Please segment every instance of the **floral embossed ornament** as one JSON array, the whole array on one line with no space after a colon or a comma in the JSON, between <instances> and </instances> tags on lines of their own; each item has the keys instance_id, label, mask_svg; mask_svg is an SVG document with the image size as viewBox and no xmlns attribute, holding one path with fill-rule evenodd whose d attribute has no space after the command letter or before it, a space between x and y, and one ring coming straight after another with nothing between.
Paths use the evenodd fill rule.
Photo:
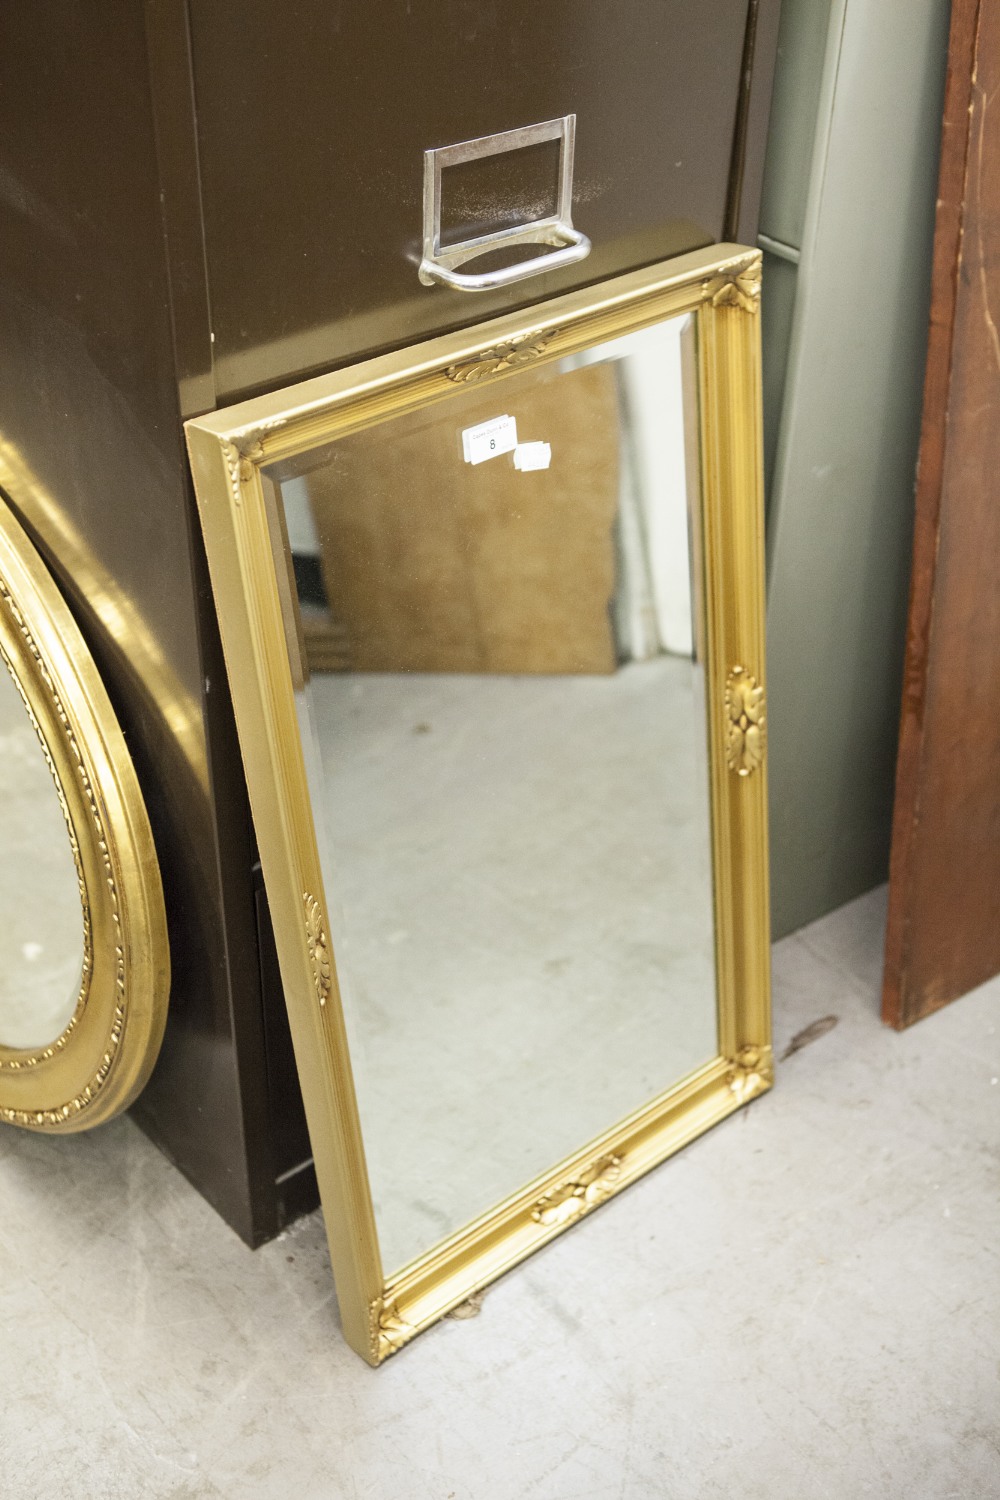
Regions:
<instances>
[{"instance_id":1,"label":"floral embossed ornament","mask_svg":"<svg viewBox=\"0 0 1000 1500\"><path fill-rule=\"evenodd\" d=\"M305 907L307 941L314 985L321 1008L325 1005L332 987L332 969L329 944L324 924L322 908L316 899L307 892L302 895Z\"/></svg>"},{"instance_id":2,"label":"floral embossed ornament","mask_svg":"<svg viewBox=\"0 0 1000 1500\"><path fill-rule=\"evenodd\" d=\"M741 776L747 776L760 767L763 761L765 745L765 705L764 690L744 668L737 666L728 675L725 693L726 730L726 754L728 767Z\"/></svg>"},{"instance_id":3,"label":"floral embossed ornament","mask_svg":"<svg viewBox=\"0 0 1000 1500\"><path fill-rule=\"evenodd\" d=\"M372 1328L372 1336L376 1352L380 1359L397 1351L414 1334L414 1329L399 1313L396 1302L392 1300L385 1301L379 1297L371 1306L370 1313Z\"/></svg>"},{"instance_id":4,"label":"floral embossed ornament","mask_svg":"<svg viewBox=\"0 0 1000 1500\"><path fill-rule=\"evenodd\" d=\"M773 1067L770 1049L748 1044L740 1049L727 1074L728 1086L741 1103L756 1095L773 1082Z\"/></svg>"},{"instance_id":5,"label":"floral embossed ornament","mask_svg":"<svg viewBox=\"0 0 1000 1500\"><path fill-rule=\"evenodd\" d=\"M524 333L491 348L472 359L448 366L445 373L449 379L458 383L469 383L528 363L540 356L557 331L553 329L548 331L538 330Z\"/></svg>"},{"instance_id":6,"label":"floral embossed ornament","mask_svg":"<svg viewBox=\"0 0 1000 1500\"><path fill-rule=\"evenodd\" d=\"M535 1221L544 1225L565 1224L585 1213L612 1194L621 1175L622 1159L619 1155L609 1155L598 1160L580 1174L578 1178L566 1182L553 1189L538 1201L533 1208L532 1216Z\"/></svg>"},{"instance_id":7,"label":"floral embossed ornament","mask_svg":"<svg viewBox=\"0 0 1000 1500\"><path fill-rule=\"evenodd\" d=\"M760 304L761 278L759 261L734 271L705 285L713 307L731 307L753 314L757 312Z\"/></svg>"}]
</instances>

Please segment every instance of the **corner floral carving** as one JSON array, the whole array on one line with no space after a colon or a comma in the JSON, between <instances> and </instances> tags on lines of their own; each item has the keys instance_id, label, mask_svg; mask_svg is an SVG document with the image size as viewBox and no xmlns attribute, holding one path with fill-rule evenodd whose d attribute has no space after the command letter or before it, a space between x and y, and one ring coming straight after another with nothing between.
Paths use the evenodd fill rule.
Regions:
<instances>
[{"instance_id":1,"label":"corner floral carving","mask_svg":"<svg viewBox=\"0 0 1000 1500\"><path fill-rule=\"evenodd\" d=\"M758 257L744 266L735 266L704 284L703 289L713 307L733 307L755 315L760 306L761 282L761 263Z\"/></svg>"},{"instance_id":2,"label":"corner floral carving","mask_svg":"<svg viewBox=\"0 0 1000 1500\"><path fill-rule=\"evenodd\" d=\"M773 1083L773 1065L771 1048L746 1045L741 1048L732 1062L727 1074L727 1085L741 1104L755 1096Z\"/></svg>"},{"instance_id":3,"label":"corner floral carving","mask_svg":"<svg viewBox=\"0 0 1000 1500\"><path fill-rule=\"evenodd\" d=\"M258 440L237 448L239 459L238 464L239 478L243 483L247 483L252 479L254 467L262 462L265 455L262 443Z\"/></svg>"},{"instance_id":4,"label":"corner floral carving","mask_svg":"<svg viewBox=\"0 0 1000 1500\"><path fill-rule=\"evenodd\" d=\"M373 1351L379 1361L396 1352L414 1335L415 1329L399 1313L396 1302L392 1300L386 1301L380 1298L372 1303L370 1309L370 1332Z\"/></svg>"},{"instance_id":5,"label":"corner floral carving","mask_svg":"<svg viewBox=\"0 0 1000 1500\"><path fill-rule=\"evenodd\" d=\"M305 912L306 931L313 982L320 1006L324 1008L332 988L332 968L329 945L322 908L316 898L306 891L303 896Z\"/></svg>"},{"instance_id":6,"label":"corner floral carving","mask_svg":"<svg viewBox=\"0 0 1000 1500\"><path fill-rule=\"evenodd\" d=\"M598 1159L575 1178L561 1184L543 1196L532 1208L532 1218L538 1223L548 1226L566 1224L590 1211L614 1192L621 1176L622 1158L617 1155L609 1155Z\"/></svg>"},{"instance_id":7,"label":"corner floral carving","mask_svg":"<svg viewBox=\"0 0 1000 1500\"><path fill-rule=\"evenodd\" d=\"M471 359L448 366L445 373L449 380L459 383L471 383L495 374L530 363L541 355L559 330L552 329L527 332L484 351Z\"/></svg>"},{"instance_id":8,"label":"corner floral carving","mask_svg":"<svg viewBox=\"0 0 1000 1500\"><path fill-rule=\"evenodd\" d=\"M264 438L285 426L288 420L285 414L259 422L250 428L233 433L222 441L221 446L229 477L231 492L236 506L241 505L241 486L252 481L254 470L265 460Z\"/></svg>"},{"instance_id":9,"label":"corner floral carving","mask_svg":"<svg viewBox=\"0 0 1000 1500\"><path fill-rule=\"evenodd\" d=\"M741 666L735 666L727 677L725 693L726 741L726 757L729 768L741 777L748 776L763 764L766 745L766 707L764 691L754 676Z\"/></svg>"}]
</instances>

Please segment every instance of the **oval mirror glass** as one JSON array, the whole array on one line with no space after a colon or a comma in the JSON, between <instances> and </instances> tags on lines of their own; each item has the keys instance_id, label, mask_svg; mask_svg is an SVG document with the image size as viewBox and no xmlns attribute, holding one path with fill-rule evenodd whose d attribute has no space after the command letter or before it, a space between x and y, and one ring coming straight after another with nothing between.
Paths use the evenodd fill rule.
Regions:
<instances>
[{"instance_id":1,"label":"oval mirror glass","mask_svg":"<svg viewBox=\"0 0 1000 1500\"><path fill-rule=\"evenodd\" d=\"M73 836L41 741L9 672L0 664L0 952L0 1045L14 1049L38 1049L54 1043L71 1021L80 996L85 958L85 927Z\"/></svg>"}]
</instances>

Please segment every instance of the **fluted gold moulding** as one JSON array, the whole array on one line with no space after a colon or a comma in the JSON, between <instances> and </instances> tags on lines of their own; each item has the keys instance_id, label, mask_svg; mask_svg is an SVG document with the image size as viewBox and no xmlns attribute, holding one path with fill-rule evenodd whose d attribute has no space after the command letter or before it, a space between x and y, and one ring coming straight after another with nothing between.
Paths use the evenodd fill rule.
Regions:
<instances>
[{"instance_id":1,"label":"fluted gold moulding","mask_svg":"<svg viewBox=\"0 0 1000 1500\"><path fill-rule=\"evenodd\" d=\"M0 1121L38 1131L70 1133L93 1127L125 1109L142 1089L155 1063L164 1030L169 987L169 957L161 881L147 816L127 748L98 672L70 613L41 558L9 507L0 499L0 670L8 670L37 736L62 809L78 879L82 910L82 978L74 1013L58 1039L41 1049L0 1048Z\"/></svg>"},{"instance_id":2,"label":"fluted gold moulding","mask_svg":"<svg viewBox=\"0 0 1000 1500\"><path fill-rule=\"evenodd\" d=\"M733 752L732 663L740 663L764 702L763 547L759 294L761 257L757 251L724 244L523 310L188 422L188 443L328 1233L344 1333L354 1348L373 1365L705 1130L772 1085L764 736L741 730L741 756L753 775L733 775L726 760ZM694 315L702 482L695 528L703 556L704 616L700 623L707 680L718 995L718 1056L390 1278L383 1273L336 973L294 699L295 668L283 622L283 587L274 562L263 470L392 416L441 400L470 383L502 383L527 363L537 367L675 316Z\"/></svg>"}]
</instances>

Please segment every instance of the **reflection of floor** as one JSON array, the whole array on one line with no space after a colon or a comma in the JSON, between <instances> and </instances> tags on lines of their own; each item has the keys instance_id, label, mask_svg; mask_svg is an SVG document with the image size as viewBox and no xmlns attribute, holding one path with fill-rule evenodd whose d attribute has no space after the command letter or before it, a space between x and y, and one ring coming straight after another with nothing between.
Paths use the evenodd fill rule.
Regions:
<instances>
[{"instance_id":1,"label":"reflection of floor","mask_svg":"<svg viewBox=\"0 0 1000 1500\"><path fill-rule=\"evenodd\" d=\"M330 900L342 909L341 963L363 1120L387 1268L397 1266L492 1205L713 1056L716 1051L707 811L697 734L704 731L688 661L664 658L604 677L316 676L313 699L330 780Z\"/></svg>"},{"instance_id":2,"label":"reflection of floor","mask_svg":"<svg viewBox=\"0 0 1000 1500\"><path fill-rule=\"evenodd\" d=\"M0 1045L15 1047L42 1046L56 1039L71 1017L80 988L83 947L83 920L76 872L65 823L42 749L4 664L0 660L0 862L5 876L0 882Z\"/></svg>"}]
</instances>

